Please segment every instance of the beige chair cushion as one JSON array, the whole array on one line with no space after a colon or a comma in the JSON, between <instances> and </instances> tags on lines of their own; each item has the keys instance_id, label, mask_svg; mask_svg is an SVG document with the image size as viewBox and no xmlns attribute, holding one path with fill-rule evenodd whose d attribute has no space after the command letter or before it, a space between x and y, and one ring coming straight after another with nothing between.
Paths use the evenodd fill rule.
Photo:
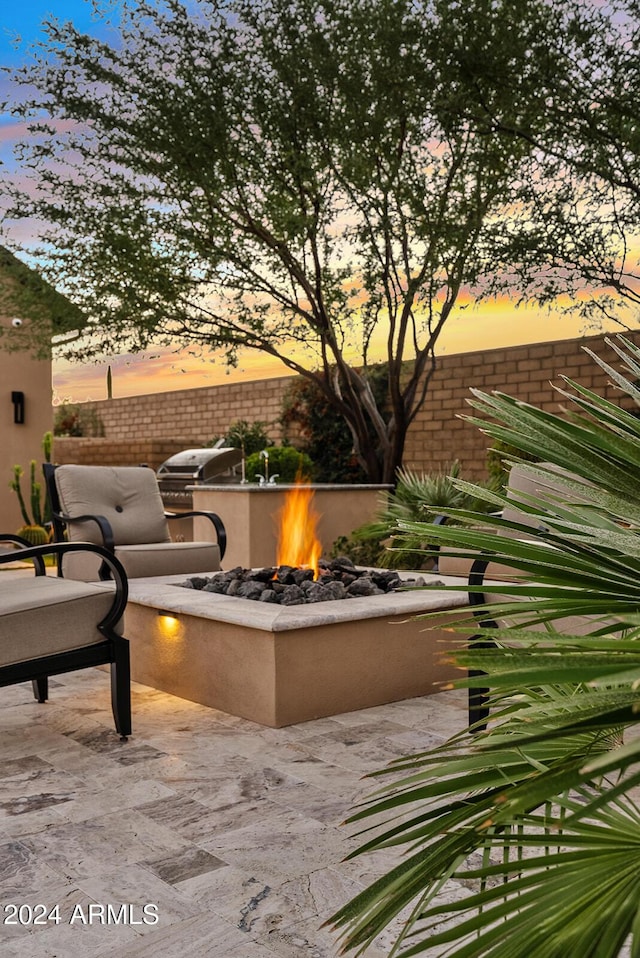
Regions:
<instances>
[{"instance_id":1,"label":"beige chair cushion","mask_svg":"<svg viewBox=\"0 0 640 958\"><path fill-rule=\"evenodd\" d=\"M47 576L0 582L0 667L102 642L106 640L96 625L103 620L113 604L113 588Z\"/></svg>"},{"instance_id":2,"label":"beige chair cushion","mask_svg":"<svg viewBox=\"0 0 640 958\"><path fill-rule=\"evenodd\" d=\"M539 465L558 474L557 482L550 477L540 478L526 474L526 467L514 465L510 471L506 493L509 499L514 499L520 492L527 496L537 496L549 500L550 507L554 506L554 501L578 503L581 499L577 493L567 488L562 480L563 476L571 480L580 478L558 467L552 463L544 462ZM503 512L503 518L508 521L513 521L536 528L540 527L539 518L520 511L516 504L512 507L506 506ZM516 530L501 529L499 535L522 538L524 533Z\"/></svg>"},{"instance_id":3,"label":"beige chair cushion","mask_svg":"<svg viewBox=\"0 0 640 958\"><path fill-rule=\"evenodd\" d=\"M168 542L170 538L162 501L154 471L144 467L119 467L72 465L60 465L54 473L62 512L71 516L88 515L102 515L108 520L113 530L115 542L119 545L127 545ZM98 544L103 542L98 526L93 522L73 523L69 528L69 540L74 541L86 541Z\"/></svg>"},{"instance_id":4,"label":"beige chair cushion","mask_svg":"<svg viewBox=\"0 0 640 958\"><path fill-rule=\"evenodd\" d=\"M580 497L561 482L563 477L578 478L551 463L540 463L547 469L557 472L558 476L557 482L550 478L539 479L526 474L525 467L514 465L510 471L508 486L506 492L508 499L514 500L518 493L548 498L551 507L554 500L563 501L580 502ZM438 559L438 572L444 575L468 576L474 561L481 555L474 550L469 550L466 555L452 556L447 554L447 547L443 546ZM485 580L526 581L525 576L506 564L490 562L484 575ZM503 519L529 526L533 529L540 528L539 516L532 516L521 511L515 502L513 506L505 506L502 515ZM501 537L527 539L526 533L521 530L488 526L483 530Z\"/></svg>"},{"instance_id":5,"label":"beige chair cushion","mask_svg":"<svg viewBox=\"0 0 640 958\"><path fill-rule=\"evenodd\" d=\"M446 554L445 546L438 559L438 573L442 575L455 576L468 578L473 564L480 557L480 553L469 551L467 555L454 556ZM485 579L508 581L526 581L525 576L509 566L495 562L490 562L485 573Z\"/></svg>"},{"instance_id":6,"label":"beige chair cushion","mask_svg":"<svg viewBox=\"0 0 640 958\"><path fill-rule=\"evenodd\" d=\"M129 579L152 576L185 575L220 571L220 551L217 543L201 542L171 542L142 545L116 546L115 555L122 563ZM73 553L63 557L63 573L65 577L91 582L99 578L100 559L95 556L86 553Z\"/></svg>"}]
</instances>

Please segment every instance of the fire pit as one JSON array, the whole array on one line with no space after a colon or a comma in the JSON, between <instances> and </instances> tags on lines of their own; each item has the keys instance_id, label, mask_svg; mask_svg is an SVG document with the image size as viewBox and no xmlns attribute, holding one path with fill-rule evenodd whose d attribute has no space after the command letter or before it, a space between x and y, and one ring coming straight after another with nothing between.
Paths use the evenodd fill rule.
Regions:
<instances>
[{"instance_id":1,"label":"fire pit","mask_svg":"<svg viewBox=\"0 0 640 958\"><path fill-rule=\"evenodd\" d=\"M358 570L344 559L324 564L319 557L311 490L301 496L306 502L294 523L285 508L276 565L262 570L233 569L219 576L193 577L186 589L183 577L130 580L125 629L130 640L133 678L139 682L274 728L435 692L454 675L454 668L443 660L447 645L464 640L443 628L426 627L415 615L432 610L452 610L448 625L469 611L455 612L468 603L464 593L445 591L444 585L465 580L424 575L424 583L432 588L416 588L416 575L376 570ZM309 601L313 593L323 592L321 601ZM326 596L326 587L345 596ZM323 573L332 577L330 583L323 583ZM240 591L254 593L239 598Z\"/></svg>"},{"instance_id":2,"label":"fire pit","mask_svg":"<svg viewBox=\"0 0 640 958\"><path fill-rule=\"evenodd\" d=\"M130 641L133 680L267 726L278 727L436 692L457 673L445 660L446 648L463 641L464 637L416 618L419 613L435 610L452 610L447 625L469 615L465 593L445 591L444 586L465 580L439 576L443 585L341 600L286 606L179 587L184 579L131 579L125 626Z\"/></svg>"}]
</instances>

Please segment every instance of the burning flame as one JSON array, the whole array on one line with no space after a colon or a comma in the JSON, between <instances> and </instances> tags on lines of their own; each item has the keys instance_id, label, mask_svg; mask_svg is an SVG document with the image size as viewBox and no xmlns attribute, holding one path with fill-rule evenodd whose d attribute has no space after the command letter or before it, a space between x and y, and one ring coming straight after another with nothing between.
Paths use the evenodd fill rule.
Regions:
<instances>
[{"instance_id":1,"label":"burning flame","mask_svg":"<svg viewBox=\"0 0 640 958\"><path fill-rule=\"evenodd\" d=\"M279 511L279 532L276 559L277 565L286 565L302 568L312 568L316 580L319 576L319 563L322 547L316 533L317 525L320 515L311 506L314 493L309 484L305 485L303 479L297 478L294 488L286 493L283 507Z\"/></svg>"}]
</instances>

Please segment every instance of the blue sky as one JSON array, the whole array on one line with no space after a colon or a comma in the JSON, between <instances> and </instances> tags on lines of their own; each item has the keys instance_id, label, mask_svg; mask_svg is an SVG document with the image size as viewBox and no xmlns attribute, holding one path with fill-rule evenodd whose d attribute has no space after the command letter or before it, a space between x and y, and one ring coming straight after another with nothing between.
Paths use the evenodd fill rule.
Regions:
<instances>
[{"instance_id":1,"label":"blue sky","mask_svg":"<svg viewBox=\"0 0 640 958\"><path fill-rule=\"evenodd\" d=\"M46 17L51 15L61 20L72 20L78 28L91 32L100 29L102 19L117 11L120 4L118 0L100 0L95 4L87 0L25 0L16 2L5 0L1 17L2 31L0 38L0 58L3 64L19 62L23 58L25 45L41 37L41 23ZM16 40L22 41L16 45Z\"/></svg>"},{"instance_id":2,"label":"blue sky","mask_svg":"<svg viewBox=\"0 0 640 958\"><path fill-rule=\"evenodd\" d=\"M118 10L121 6L121 0L57 0L4 0L2 12L0 16L0 66L17 66L28 58L31 45L44 37L42 26L44 20L52 17L62 21L71 20L77 28L85 32L102 33L108 30L108 20L118 14ZM1 72L0 77L0 96L3 100L11 93L6 72ZM3 115L0 120L4 124L11 122L7 116Z\"/></svg>"}]
</instances>

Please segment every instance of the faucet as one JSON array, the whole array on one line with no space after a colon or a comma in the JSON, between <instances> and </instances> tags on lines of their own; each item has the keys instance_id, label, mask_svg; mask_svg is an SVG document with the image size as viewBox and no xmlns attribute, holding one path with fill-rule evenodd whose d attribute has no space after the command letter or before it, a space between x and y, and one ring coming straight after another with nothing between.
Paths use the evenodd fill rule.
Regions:
<instances>
[{"instance_id":1,"label":"faucet","mask_svg":"<svg viewBox=\"0 0 640 958\"><path fill-rule=\"evenodd\" d=\"M264 459L264 474L263 481L259 484L269 483L269 455L268 450L264 449L259 454L260 459Z\"/></svg>"},{"instance_id":2,"label":"faucet","mask_svg":"<svg viewBox=\"0 0 640 958\"><path fill-rule=\"evenodd\" d=\"M276 480L279 476L279 474L275 474L268 479L262 474L255 474L255 478L259 480L258 481L260 486L266 486L264 485L275 486L276 484Z\"/></svg>"}]
</instances>

